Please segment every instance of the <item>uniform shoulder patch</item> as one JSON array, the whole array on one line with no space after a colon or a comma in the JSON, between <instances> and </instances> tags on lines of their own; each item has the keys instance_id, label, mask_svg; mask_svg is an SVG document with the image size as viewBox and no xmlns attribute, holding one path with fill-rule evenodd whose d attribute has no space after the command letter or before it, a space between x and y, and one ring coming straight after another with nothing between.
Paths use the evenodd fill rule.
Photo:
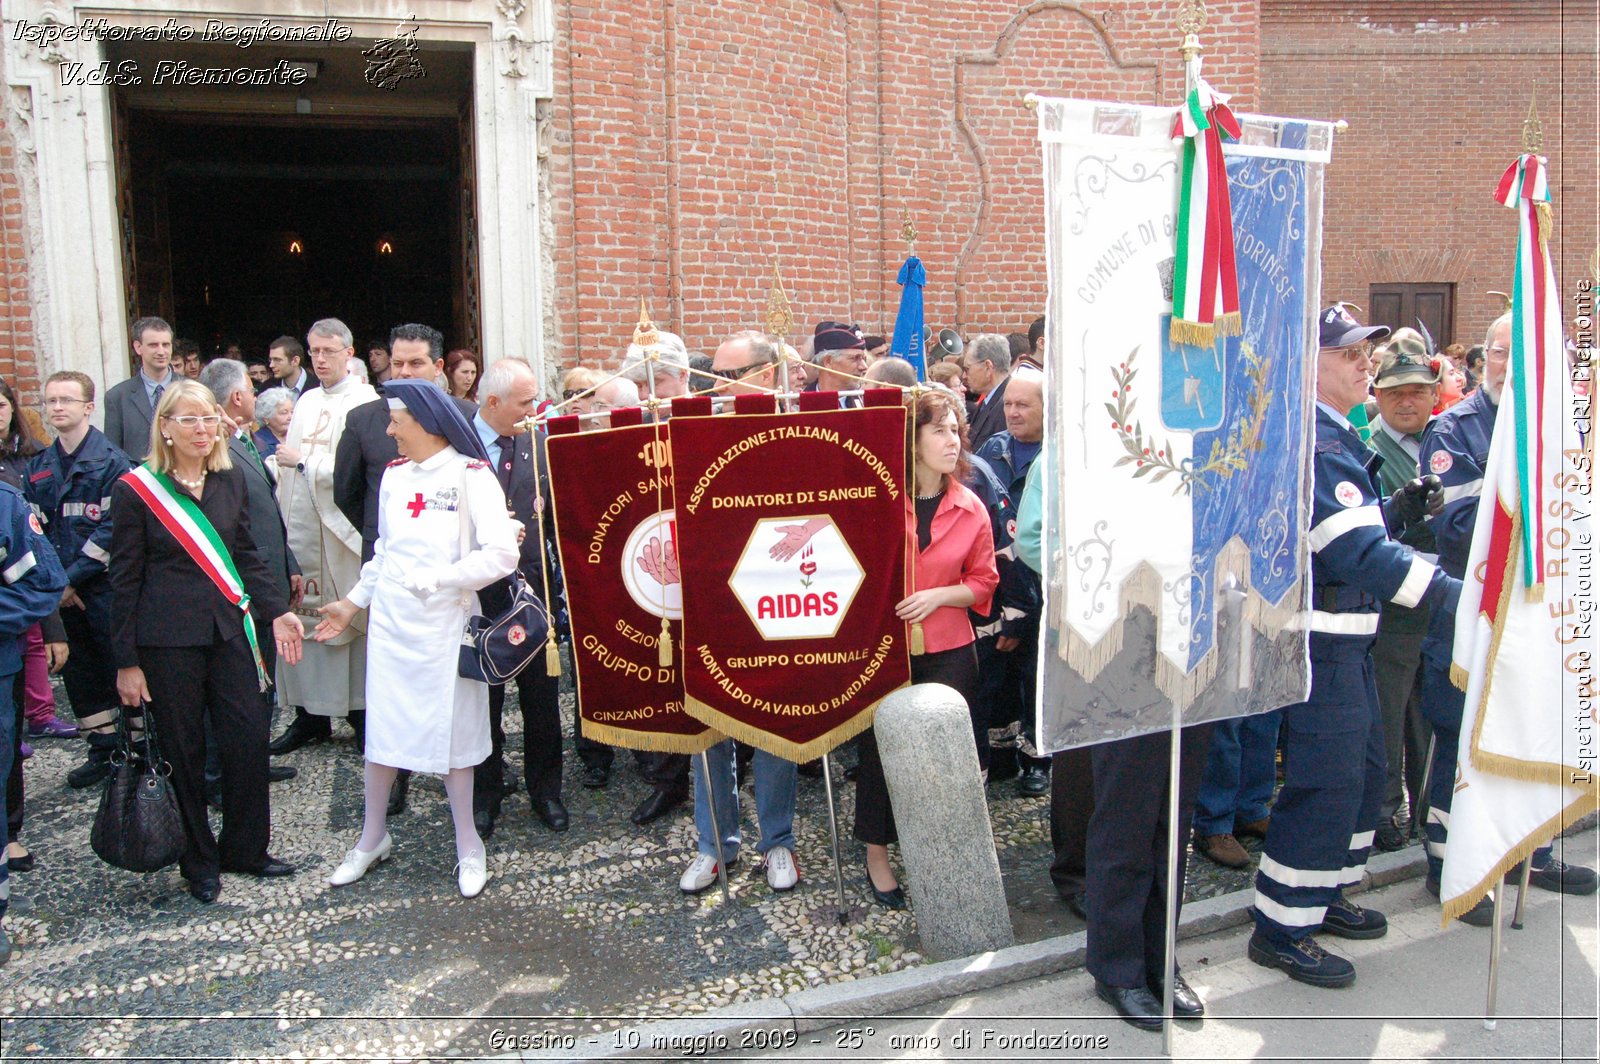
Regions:
<instances>
[{"instance_id":1,"label":"uniform shoulder patch","mask_svg":"<svg viewBox=\"0 0 1600 1064\"><path fill-rule=\"evenodd\" d=\"M36 534L41 536L45 534L39 518L36 514L29 513L28 518L29 528Z\"/></svg>"},{"instance_id":2,"label":"uniform shoulder patch","mask_svg":"<svg viewBox=\"0 0 1600 1064\"><path fill-rule=\"evenodd\" d=\"M1432 473L1442 475L1451 469L1453 465L1453 457L1448 451L1438 450L1430 457L1429 468Z\"/></svg>"},{"instance_id":3,"label":"uniform shoulder patch","mask_svg":"<svg viewBox=\"0 0 1600 1064\"><path fill-rule=\"evenodd\" d=\"M1363 500L1362 492L1352 481L1340 481L1334 489L1334 496L1341 505L1348 508L1359 506Z\"/></svg>"},{"instance_id":4,"label":"uniform shoulder patch","mask_svg":"<svg viewBox=\"0 0 1600 1064\"><path fill-rule=\"evenodd\" d=\"M487 463L483 461L474 459L468 461L467 468L472 469L485 469L489 468Z\"/></svg>"},{"instance_id":5,"label":"uniform shoulder patch","mask_svg":"<svg viewBox=\"0 0 1600 1064\"><path fill-rule=\"evenodd\" d=\"M402 457L394 460L388 463L387 464L386 468L398 466L406 464L411 460L407 458Z\"/></svg>"},{"instance_id":6,"label":"uniform shoulder patch","mask_svg":"<svg viewBox=\"0 0 1600 1064\"><path fill-rule=\"evenodd\" d=\"M53 475L51 470L45 469L31 474L29 478L30 482L37 482L49 478Z\"/></svg>"},{"instance_id":7,"label":"uniform shoulder patch","mask_svg":"<svg viewBox=\"0 0 1600 1064\"><path fill-rule=\"evenodd\" d=\"M1328 453L1338 454L1343 452L1343 448L1341 444L1338 440L1320 440L1315 443L1315 453L1319 454Z\"/></svg>"}]
</instances>

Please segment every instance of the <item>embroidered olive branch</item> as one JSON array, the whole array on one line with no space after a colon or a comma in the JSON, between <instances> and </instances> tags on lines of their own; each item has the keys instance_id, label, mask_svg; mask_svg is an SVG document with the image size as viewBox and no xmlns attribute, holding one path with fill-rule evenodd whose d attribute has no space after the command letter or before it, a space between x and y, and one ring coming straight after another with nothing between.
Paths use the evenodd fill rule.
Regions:
<instances>
[{"instance_id":1,"label":"embroidered olive branch","mask_svg":"<svg viewBox=\"0 0 1600 1064\"><path fill-rule=\"evenodd\" d=\"M1172 461L1170 437L1158 443L1153 437L1147 438L1141 423L1134 414L1137 402L1133 395L1132 383L1137 374L1135 362L1140 349L1136 347L1129 354L1126 360L1110 370L1114 382L1113 401L1104 404L1113 421L1113 426L1126 453L1113 464L1113 468L1134 464L1134 479L1150 476L1151 482L1159 482L1171 474L1180 478L1173 494L1189 493L1197 476L1186 465Z\"/></svg>"}]
</instances>

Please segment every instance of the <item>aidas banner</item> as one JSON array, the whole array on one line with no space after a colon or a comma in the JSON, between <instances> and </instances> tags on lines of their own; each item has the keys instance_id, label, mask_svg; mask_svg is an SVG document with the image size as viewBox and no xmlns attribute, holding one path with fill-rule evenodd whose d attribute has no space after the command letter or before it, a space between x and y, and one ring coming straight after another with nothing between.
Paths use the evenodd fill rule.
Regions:
<instances>
[{"instance_id":1,"label":"aidas banner","mask_svg":"<svg viewBox=\"0 0 1600 1064\"><path fill-rule=\"evenodd\" d=\"M875 706L886 694L909 681L907 632L893 611L905 592L905 408L896 407L793 414L673 418L670 425L675 468L675 504L684 584L684 686L686 711L717 730L795 762L816 758L870 726Z\"/></svg>"},{"instance_id":2,"label":"aidas banner","mask_svg":"<svg viewBox=\"0 0 1600 1064\"><path fill-rule=\"evenodd\" d=\"M591 433L554 434L578 420L570 417L552 425L547 450L558 544L569 606L582 735L624 748L696 753L720 738L684 711L679 659L683 588L678 549L680 539L672 509L673 471L664 427L638 425Z\"/></svg>"},{"instance_id":3,"label":"aidas banner","mask_svg":"<svg viewBox=\"0 0 1600 1064\"><path fill-rule=\"evenodd\" d=\"M1046 185L1047 317L1047 438L1044 541L1045 627L1041 652L1041 747L1056 750L1169 727L1176 707L1185 723L1244 715L1300 701L1308 691L1307 637L1292 624L1308 595L1309 472L1323 165L1329 157L1332 130L1323 123L1209 112L1238 142L1185 140L1176 109L1047 99L1037 105Z\"/></svg>"}]
</instances>

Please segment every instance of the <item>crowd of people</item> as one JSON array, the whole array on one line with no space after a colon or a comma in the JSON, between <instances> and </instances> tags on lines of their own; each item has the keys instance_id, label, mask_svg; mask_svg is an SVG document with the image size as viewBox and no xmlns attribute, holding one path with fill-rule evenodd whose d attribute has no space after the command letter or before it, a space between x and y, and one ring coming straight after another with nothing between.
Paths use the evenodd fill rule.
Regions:
<instances>
[{"instance_id":1,"label":"crowd of people","mask_svg":"<svg viewBox=\"0 0 1600 1064\"><path fill-rule=\"evenodd\" d=\"M1054 884L1089 927L1088 963L1102 997L1136 1026L1160 1025L1165 907L1165 734L1044 756L1033 733L1040 623L1045 319L1017 332L929 342L925 385L883 338L844 321L820 321L800 350L759 331L736 332L704 356L671 332L622 352L619 371L577 366L543 402L540 372L519 357L483 362L424 324L403 324L358 349L348 327L333 317L272 341L259 359L231 346L209 361L158 317L132 323L133 374L98 400L90 377L63 370L44 382L42 420L0 383L0 525L38 543L26 556L60 562L22 567L27 544L7 542L0 599L0 683L15 686L4 874L33 868L23 841L23 766L30 741L78 739L85 759L68 774L69 787L89 789L111 774L119 729L135 742L152 726L168 763L188 843L179 868L196 900L215 901L224 871L276 878L296 870L270 853L270 784L296 775L269 759L331 738L342 719L365 753L363 829L328 881L350 886L393 853L390 822L405 809L411 772L442 775L453 821L460 893L474 897L488 880L485 845L516 782L505 757L504 687L459 678L455 638L467 616L506 604L513 571L548 593L559 630L564 619L543 446L530 421L539 412L578 414L600 429L606 412L696 394L836 392L841 408L860 406L863 388L904 388L912 427L905 534L920 563L895 617L925 634L912 680L947 683L967 699L980 771L1028 796L1049 796ZM1362 326L1338 304L1320 316L1315 508L1312 520L1311 700L1267 714L1184 729L1179 827L1203 858L1241 869L1253 860L1239 839L1261 837L1252 958L1315 986L1348 985L1354 968L1316 944L1315 932L1365 939L1385 933L1383 917L1344 898L1371 850L1403 847L1424 804L1432 890L1444 846L1462 699L1448 681L1448 635L1509 343L1509 319L1495 322L1481 349L1445 348L1413 330ZM798 778L822 773L727 740L710 748L703 778L684 755L634 752L651 791L630 818L646 826L692 798L698 845L678 884L688 894L707 890L740 855L738 775L752 776L761 863L773 891L799 883L793 822ZM525 734L521 779L535 816L552 833L568 830L557 678L532 668L512 683ZM856 824L869 896L890 909L908 904L890 855L896 823L872 731L855 741ZM1532 882L1551 890L1593 892L1595 874L1552 859L1547 848L1533 857ZM616 751L574 734L583 787L606 787ZM1204 1004L1174 975L1177 1015L1199 1017ZM60 671L75 721L57 715L48 675ZM1435 736L1431 794L1419 794L1429 735ZM221 809L222 833L213 837L207 805Z\"/></svg>"}]
</instances>

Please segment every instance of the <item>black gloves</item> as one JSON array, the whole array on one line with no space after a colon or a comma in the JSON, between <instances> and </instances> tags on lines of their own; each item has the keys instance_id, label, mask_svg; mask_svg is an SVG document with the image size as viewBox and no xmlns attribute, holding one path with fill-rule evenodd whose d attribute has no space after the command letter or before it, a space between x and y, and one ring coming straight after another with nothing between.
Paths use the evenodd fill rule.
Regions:
<instances>
[{"instance_id":1,"label":"black gloves","mask_svg":"<svg viewBox=\"0 0 1600 1064\"><path fill-rule=\"evenodd\" d=\"M1442 484L1438 476L1431 474L1425 477L1411 480L1382 504L1385 521L1392 537L1399 538L1410 528L1429 517L1437 516L1442 510L1444 502Z\"/></svg>"}]
</instances>

